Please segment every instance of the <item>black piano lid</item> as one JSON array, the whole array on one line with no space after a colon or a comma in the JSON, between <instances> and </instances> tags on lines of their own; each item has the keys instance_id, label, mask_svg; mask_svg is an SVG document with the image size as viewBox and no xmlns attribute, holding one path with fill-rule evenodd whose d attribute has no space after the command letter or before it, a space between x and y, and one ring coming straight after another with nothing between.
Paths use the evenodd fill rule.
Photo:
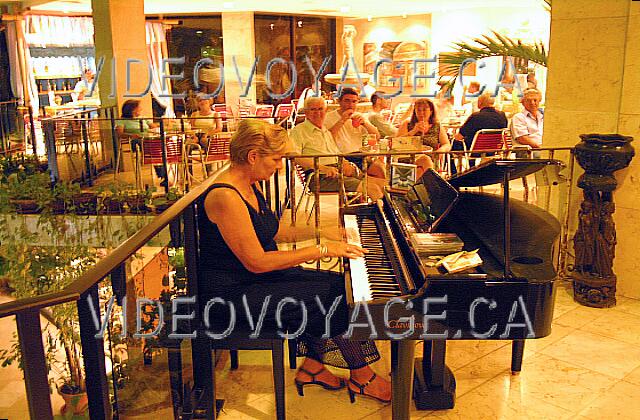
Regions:
<instances>
[{"instance_id":1,"label":"black piano lid","mask_svg":"<svg viewBox=\"0 0 640 420\"><path fill-rule=\"evenodd\" d=\"M473 187L490 185L502 183L504 179L505 172L510 172L510 180L521 178L538 171L549 165L565 166L562 161L553 159L492 159L473 167L466 171L454 175L447 181L456 188L465 187Z\"/></svg>"},{"instance_id":2,"label":"black piano lid","mask_svg":"<svg viewBox=\"0 0 640 420\"><path fill-rule=\"evenodd\" d=\"M435 217L428 228L428 232L433 232L444 219L456 202L458 198L458 191L454 188L435 171L432 169L428 169L411 189L420 201L424 209L429 209L428 213Z\"/></svg>"}]
</instances>

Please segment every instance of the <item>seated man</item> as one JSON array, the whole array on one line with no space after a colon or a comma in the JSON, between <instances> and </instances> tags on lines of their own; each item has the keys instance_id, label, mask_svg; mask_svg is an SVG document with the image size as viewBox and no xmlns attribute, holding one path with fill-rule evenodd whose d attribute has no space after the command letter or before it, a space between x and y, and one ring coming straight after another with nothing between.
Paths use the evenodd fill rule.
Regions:
<instances>
[{"instance_id":1,"label":"seated man","mask_svg":"<svg viewBox=\"0 0 640 420\"><path fill-rule=\"evenodd\" d=\"M536 149L542 147L543 121L543 114L539 111L539 107L542 96L539 90L535 89L526 89L521 100L525 110L514 115L512 119L512 134L514 145L526 145Z\"/></svg>"},{"instance_id":2,"label":"seated man","mask_svg":"<svg viewBox=\"0 0 640 420\"><path fill-rule=\"evenodd\" d=\"M356 153L360 151L362 146L362 139L363 135L372 134L379 135L378 130L361 114L355 111L359 101L358 94L353 88L343 88L338 100L339 108L331 112L326 115L326 125L335 140L335 142L342 153ZM368 174L374 177L381 178L385 178L384 165L375 160L368 169ZM347 158L352 162L362 168L363 158L354 156Z\"/></svg>"},{"instance_id":3,"label":"seated man","mask_svg":"<svg viewBox=\"0 0 640 420\"><path fill-rule=\"evenodd\" d=\"M368 115L369 122L377 129L381 137L392 137L397 136L398 129L388 122L382 114L382 111L390 108L390 101L383 97L384 93L380 91L376 91L371 95L372 109L373 109Z\"/></svg>"},{"instance_id":4,"label":"seated man","mask_svg":"<svg viewBox=\"0 0 640 420\"><path fill-rule=\"evenodd\" d=\"M306 118L304 122L294 127L290 133L290 137L295 143L299 153L303 155L336 154L342 154L328 129L324 125L326 113L326 101L321 97L310 97L305 100L305 112ZM324 157L319 159L320 185L320 191L339 191L338 169L337 165L338 161L337 157ZM343 170L345 190L351 192L362 191L362 181L356 177L357 173L357 168L345 159L343 163ZM374 200L382 197L384 179L369 178L367 184L367 193ZM306 170L313 169L313 158L297 158L295 162Z\"/></svg>"},{"instance_id":5,"label":"seated man","mask_svg":"<svg viewBox=\"0 0 640 420\"><path fill-rule=\"evenodd\" d=\"M480 110L470 115L463 125L460 127L459 131L455 136L455 140L464 140L467 150L471 148L473 139L477 132L482 129L502 129L507 127L508 121L505 113L494 108L494 101L489 92L486 92L478 97L478 106Z\"/></svg>"}]
</instances>

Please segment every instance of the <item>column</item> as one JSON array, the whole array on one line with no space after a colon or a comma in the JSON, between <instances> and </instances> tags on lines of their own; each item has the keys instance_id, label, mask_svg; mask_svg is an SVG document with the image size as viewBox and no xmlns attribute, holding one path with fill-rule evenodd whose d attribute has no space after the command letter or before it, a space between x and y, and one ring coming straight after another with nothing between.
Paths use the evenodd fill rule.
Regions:
<instances>
[{"instance_id":1,"label":"column","mask_svg":"<svg viewBox=\"0 0 640 420\"><path fill-rule=\"evenodd\" d=\"M637 99L640 94L640 74L637 70L640 65L640 3L630 0L612 0L607 2L589 1L587 6L583 0L554 0L552 5L551 30L548 67L549 71L546 100L544 136L544 145L552 147L573 146L580 141L578 135L586 133L618 133L634 137L636 150L640 137L640 111L637 105ZM621 252L635 249L640 232L640 225L635 221L640 215L640 159L635 159L629 167L615 173L618 185L614 195L616 210L613 216L617 229L617 254L614 261L614 271L618 277L618 294L640 299L640 283L636 280L640 262L633 252ZM582 190L573 188L570 238L574 234L577 222L577 214L582 196ZM577 169L574 184L582 170Z\"/></svg>"},{"instance_id":2,"label":"column","mask_svg":"<svg viewBox=\"0 0 640 420\"><path fill-rule=\"evenodd\" d=\"M145 90L149 82L149 64L147 54L145 26L144 0L92 0L93 15L95 34L96 63L104 56L104 65L99 77L100 95L101 105L106 106L117 105L119 109L126 99L136 99L142 101L143 115L152 116L151 101L151 95L147 94L138 98L127 98L123 96L127 93L127 79L130 85L129 94L138 94ZM127 73L127 61L130 59L138 60L142 63L131 64ZM115 73L111 68L115 59Z\"/></svg>"},{"instance_id":3,"label":"column","mask_svg":"<svg viewBox=\"0 0 640 420\"><path fill-rule=\"evenodd\" d=\"M254 12L231 12L222 14L222 21L224 64L225 92L226 104L233 109L234 115L238 115L238 107L240 96L246 88L256 55L255 49ZM256 95L255 83L257 75L254 75L253 81L246 98L255 103ZM233 60L234 56L242 82L241 87ZM263 57L261 59L271 59Z\"/></svg>"}]
</instances>

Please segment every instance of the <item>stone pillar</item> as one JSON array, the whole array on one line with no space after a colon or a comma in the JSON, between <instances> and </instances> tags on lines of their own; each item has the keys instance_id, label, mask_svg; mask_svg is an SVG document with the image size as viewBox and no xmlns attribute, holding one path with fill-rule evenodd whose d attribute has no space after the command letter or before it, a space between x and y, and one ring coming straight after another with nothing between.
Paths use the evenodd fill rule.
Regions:
<instances>
[{"instance_id":1,"label":"stone pillar","mask_svg":"<svg viewBox=\"0 0 640 420\"><path fill-rule=\"evenodd\" d=\"M225 92L226 104L233 109L234 115L238 115L238 106L240 97L247 85L254 61L256 57L255 49L254 12L231 12L222 14L222 21L224 64ZM255 103L256 97L255 83L257 75L254 75L252 84L248 92L247 99ZM239 82L234 63L234 56L242 82L242 88ZM272 58L262 57L260 58L267 61Z\"/></svg>"},{"instance_id":2,"label":"stone pillar","mask_svg":"<svg viewBox=\"0 0 640 420\"><path fill-rule=\"evenodd\" d=\"M550 147L573 147L581 133L615 133L640 138L640 109L637 105L640 94L640 28L640 2L629 0L613 0L606 2L589 2L589 7L585 7L583 0L554 0L551 12L551 30L548 65L549 72L546 95L544 145ZM635 249L640 232L640 225L636 222L640 214L640 161L634 159L629 167L616 172L618 187L615 192L616 210L613 216L617 229L618 249ZM637 278L640 262L634 252L619 252L615 259L613 268L618 277L617 288L619 293L631 297L640 298L640 283ZM574 196L570 197L572 208L579 209L583 196L581 189L573 188ZM575 231L578 221L577 210L570 217L570 236Z\"/></svg>"},{"instance_id":3,"label":"stone pillar","mask_svg":"<svg viewBox=\"0 0 640 420\"><path fill-rule=\"evenodd\" d=\"M142 101L143 115L152 117L151 98L150 93L138 98L128 98L124 97L127 90L127 78L130 82L130 94L140 93L144 91L149 83L148 60L146 42L144 0L92 0L93 18L95 33L96 64L104 56L104 65L99 76L100 95L101 105L106 106L115 105L120 109L123 102L129 99L137 99ZM133 59L142 61L131 66L127 75L127 59ZM112 66L115 59L115 75L112 71Z\"/></svg>"}]
</instances>

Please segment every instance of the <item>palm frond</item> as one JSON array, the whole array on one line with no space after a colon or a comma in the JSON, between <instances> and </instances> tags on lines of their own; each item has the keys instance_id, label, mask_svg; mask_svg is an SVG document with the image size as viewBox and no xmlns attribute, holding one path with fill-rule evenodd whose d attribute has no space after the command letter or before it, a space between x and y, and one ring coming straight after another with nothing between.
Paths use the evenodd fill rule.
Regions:
<instances>
[{"instance_id":1,"label":"palm frond","mask_svg":"<svg viewBox=\"0 0 640 420\"><path fill-rule=\"evenodd\" d=\"M487 34L477 38L473 39L472 43L458 42L454 44L455 52L447 53L440 53L439 60L441 70L440 76L452 76L457 79L461 64L467 59L472 59L479 60L487 57L506 56L523 59L547 67L547 54L543 44L539 41L532 44L525 44L519 39L515 40L500 34L495 31L491 31L493 35Z\"/></svg>"}]
</instances>

